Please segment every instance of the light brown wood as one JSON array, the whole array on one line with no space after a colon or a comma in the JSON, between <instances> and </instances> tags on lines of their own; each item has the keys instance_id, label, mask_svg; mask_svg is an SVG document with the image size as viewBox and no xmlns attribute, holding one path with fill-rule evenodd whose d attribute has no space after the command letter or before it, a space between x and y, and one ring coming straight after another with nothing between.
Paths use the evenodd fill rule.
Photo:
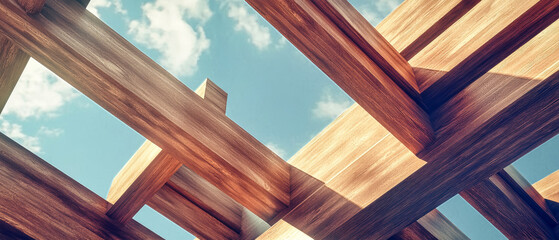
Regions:
<instances>
[{"instance_id":1,"label":"light brown wood","mask_svg":"<svg viewBox=\"0 0 559 240\"><path fill-rule=\"evenodd\" d=\"M559 39L559 22L555 22L453 98L433 114L434 125L437 130L437 141L418 156L429 163L418 170L377 199L328 236L332 238L358 237L387 238L471 184L490 176L556 134L559 126L557 99L559 91L559 70L557 46ZM356 228L364 223L368 224L363 228Z\"/></svg>"},{"instance_id":2,"label":"light brown wood","mask_svg":"<svg viewBox=\"0 0 559 240\"><path fill-rule=\"evenodd\" d=\"M341 225L395 185L426 164L423 160L419 159L383 127L361 107L354 105L343 113L289 160L293 167L291 172L292 196L290 207L281 216L281 220L262 235L261 239L285 239L300 235L320 239L325 238L329 230ZM435 234L441 235L445 232L459 239L463 236L458 229L442 217L431 222L439 222L440 227L432 227L426 230L427 226L436 225L425 220L425 226L419 223L412 224L396 235L394 239L418 239Z\"/></svg>"},{"instance_id":3,"label":"light brown wood","mask_svg":"<svg viewBox=\"0 0 559 240\"><path fill-rule=\"evenodd\" d=\"M33 239L161 239L161 238L135 221L130 221L127 225L123 226L113 221L104 214L109 203L89 190L5 136L0 134L0 175L1 182L0 189L0 228L7 229L3 226L10 225L10 234L25 235Z\"/></svg>"},{"instance_id":4,"label":"light brown wood","mask_svg":"<svg viewBox=\"0 0 559 240\"><path fill-rule=\"evenodd\" d=\"M160 189L153 199L148 202L148 206L161 213L166 217L191 233L202 239L239 239L240 237L239 233L230 228L208 213L187 199L175 197L177 193L170 186L166 185ZM170 209L168 210L162 210L163 209Z\"/></svg>"},{"instance_id":5,"label":"light brown wood","mask_svg":"<svg viewBox=\"0 0 559 240\"><path fill-rule=\"evenodd\" d=\"M198 95L202 97L205 101L210 103L209 105L216 107L224 114L226 113L227 97L227 93L218 86L208 78L195 90Z\"/></svg>"},{"instance_id":6,"label":"light brown wood","mask_svg":"<svg viewBox=\"0 0 559 240\"><path fill-rule=\"evenodd\" d=\"M557 221L547 206L542 196L524 179L518 173L511 165L495 175L486 180L481 181L471 188L461 192L460 195L475 208L509 239L555 239L555 234L553 228L557 225Z\"/></svg>"},{"instance_id":7,"label":"light brown wood","mask_svg":"<svg viewBox=\"0 0 559 240\"><path fill-rule=\"evenodd\" d=\"M167 153L147 139L144 143L134 155L114 178L106 200L114 205L108 210L107 215L120 222L124 223L131 219L154 194L175 174L180 167L184 168L196 178L202 178L183 166L181 162ZM225 113L226 100L227 94L216 85L207 78L195 92L207 102L209 107L217 107ZM182 198L181 194L176 196ZM171 193L165 192L168 196ZM194 191L193 195L198 195ZM211 201L212 199L205 199Z\"/></svg>"},{"instance_id":8,"label":"light brown wood","mask_svg":"<svg viewBox=\"0 0 559 240\"><path fill-rule=\"evenodd\" d=\"M47 0L17 0L17 2L24 10L26 12L29 14L33 14L37 13L41 11L46 1Z\"/></svg>"},{"instance_id":9,"label":"light brown wood","mask_svg":"<svg viewBox=\"0 0 559 240\"><path fill-rule=\"evenodd\" d=\"M297 1L293 0L268 1L263 0L248 0L246 1L324 72L358 103L410 149L416 154L433 141L433 132L429 118L423 109L407 94L401 89L389 75L349 37L310 0ZM377 53L383 52L378 50L379 45L368 45L368 49L377 49ZM357 33L364 34L373 27L371 27ZM373 44L385 43L385 40L377 40ZM396 66L395 69L405 69L405 67ZM398 53L391 52L391 56L397 56ZM370 44L370 42L359 41L363 44ZM361 36L373 36L370 30L368 35ZM382 37L376 33L375 37ZM350 25L355 28L359 25ZM382 48L387 51L391 49ZM396 64L391 61L387 63Z\"/></svg>"},{"instance_id":10,"label":"light brown wood","mask_svg":"<svg viewBox=\"0 0 559 240\"><path fill-rule=\"evenodd\" d=\"M24 50L55 73L151 141L176 158L259 216L268 219L289 204L289 166L279 157L236 124L214 108L210 108L193 92L87 11L83 11L83 6L72 0L48 1L41 14L31 16L26 14L13 1L1 0L0 5L0 31L5 33Z\"/></svg>"},{"instance_id":11,"label":"light brown wood","mask_svg":"<svg viewBox=\"0 0 559 240\"><path fill-rule=\"evenodd\" d=\"M29 55L28 55L22 51L13 43L6 37L0 34L0 113L1 113L6 103L23 71L29 59Z\"/></svg>"},{"instance_id":12,"label":"light brown wood","mask_svg":"<svg viewBox=\"0 0 559 240\"><path fill-rule=\"evenodd\" d=\"M140 148L125 165L113 180L113 181L106 200L113 204L107 212L108 216L121 223L129 221L143 206L169 179L183 164L171 156L162 152L161 148L152 143L147 139Z\"/></svg>"},{"instance_id":13,"label":"light brown wood","mask_svg":"<svg viewBox=\"0 0 559 240\"><path fill-rule=\"evenodd\" d=\"M553 213L556 218L559 218L559 171L557 171L547 176L541 180L535 183L533 186L545 199L546 203ZM557 234L558 227L556 225L555 229Z\"/></svg>"},{"instance_id":14,"label":"light brown wood","mask_svg":"<svg viewBox=\"0 0 559 240\"><path fill-rule=\"evenodd\" d=\"M390 238L392 240L400 239L403 240L410 240L441 239L464 240L470 239L464 234L451 222L441 213L436 209L435 209L413 223L408 226L403 230Z\"/></svg>"}]
</instances>

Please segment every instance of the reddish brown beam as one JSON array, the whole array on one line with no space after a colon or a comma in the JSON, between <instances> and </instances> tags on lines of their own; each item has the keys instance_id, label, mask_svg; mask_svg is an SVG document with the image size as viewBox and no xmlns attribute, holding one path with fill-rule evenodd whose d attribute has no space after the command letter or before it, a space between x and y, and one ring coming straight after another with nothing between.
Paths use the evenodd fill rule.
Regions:
<instances>
[{"instance_id":1,"label":"reddish brown beam","mask_svg":"<svg viewBox=\"0 0 559 240\"><path fill-rule=\"evenodd\" d=\"M344 17L354 17L358 19L347 21L349 27L346 31L352 30L353 35L349 36L310 0L295 1L291 0L268 1L264 0L248 0L246 1L335 82L395 136L416 154L433 141L434 136L428 115L396 82L395 78L388 75L397 72L403 77L409 66L399 55L371 26L363 24L363 19L358 15L344 15ZM362 39L373 37L378 39L365 42L349 38L353 36ZM390 65L396 70L384 69L380 62ZM409 78L401 77L408 80L398 82L402 85L413 81ZM358 46L354 41L358 42L363 46ZM370 57L379 58L375 61ZM410 86L408 90L414 88Z\"/></svg>"},{"instance_id":2,"label":"reddish brown beam","mask_svg":"<svg viewBox=\"0 0 559 240\"><path fill-rule=\"evenodd\" d=\"M10 225L12 234L24 234L33 239L161 239L161 238L135 221L130 221L127 225L123 226L113 221L104 214L109 203L83 186L0 133L0 170L0 177L2 184L0 184L0 219L1 225Z\"/></svg>"},{"instance_id":3,"label":"reddish brown beam","mask_svg":"<svg viewBox=\"0 0 559 240\"><path fill-rule=\"evenodd\" d=\"M17 0L18 3L24 10L26 12L29 14L33 14L37 13L41 11L46 1L47 0Z\"/></svg>"},{"instance_id":4,"label":"reddish brown beam","mask_svg":"<svg viewBox=\"0 0 559 240\"><path fill-rule=\"evenodd\" d=\"M0 111L1 113L5 105L24 69L29 59L29 55L19 49L19 47L12 43L12 41L6 37L0 34Z\"/></svg>"},{"instance_id":5,"label":"reddish brown beam","mask_svg":"<svg viewBox=\"0 0 559 240\"><path fill-rule=\"evenodd\" d=\"M558 223L542 197L511 165L491 177L476 184L471 188L461 192L460 195L475 208L509 239L554 239L555 235L553 229Z\"/></svg>"},{"instance_id":6,"label":"reddish brown beam","mask_svg":"<svg viewBox=\"0 0 559 240\"><path fill-rule=\"evenodd\" d=\"M262 218L270 219L289 204L289 166L279 157L236 124L217 110L206 106L202 99L94 16L86 11L74 0L48 1L41 14L30 16L26 14L13 1L0 0L0 30L34 58L151 141L180 160L188 167L196 172Z\"/></svg>"}]
</instances>

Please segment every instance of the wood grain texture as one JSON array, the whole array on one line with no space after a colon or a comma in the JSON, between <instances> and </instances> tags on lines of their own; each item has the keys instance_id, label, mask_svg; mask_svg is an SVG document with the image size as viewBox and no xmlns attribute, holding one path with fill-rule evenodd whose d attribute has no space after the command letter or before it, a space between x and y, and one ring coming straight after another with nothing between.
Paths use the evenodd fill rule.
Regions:
<instances>
[{"instance_id":1,"label":"wood grain texture","mask_svg":"<svg viewBox=\"0 0 559 240\"><path fill-rule=\"evenodd\" d=\"M23 8L26 13L31 14L35 14L41 11L45 4L46 0L17 0L17 3Z\"/></svg>"},{"instance_id":2,"label":"wood grain texture","mask_svg":"<svg viewBox=\"0 0 559 240\"><path fill-rule=\"evenodd\" d=\"M168 154L163 153L159 147L147 140L125 165L113 180L113 181L106 200L113 204L107 212L108 216L121 223L129 221L144 205L157 192L182 165L182 163Z\"/></svg>"},{"instance_id":3,"label":"wood grain texture","mask_svg":"<svg viewBox=\"0 0 559 240\"><path fill-rule=\"evenodd\" d=\"M29 54L62 78L151 141L180 160L188 167L228 194L261 217L269 219L289 204L289 166L279 157L236 124L216 109L207 107L202 99L90 13L83 10L83 6L72 0L48 1L41 14L31 16L24 13L13 1L1 0L0 7L0 29Z\"/></svg>"},{"instance_id":4,"label":"wood grain texture","mask_svg":"<svg viewBox=\"0 0 559 240\"><path fill-rule=\"evenodd\" d=\"M556 239L553 229L557 224L553 215L547 214L548 208L541 196L536 196L537 199L527 198L528 194L524 189L518 187L525 181L510 181L521 175L508 175L507 170L503 170L487 179L476 184L471 188L461 192L460 195L476 209L509 239ZM541 209L539 205L534 203L540 199L546 209ZM510 165L508 172L516 172ZM553 222L550 222L549 218L553 218ZM539 209L533 207L536 205ZM543 213L546 215L539 215ZM534 190L533 192L538 193Z\"/></svg>"},{"instance_id":5,"label":"wood grain texture","mask_svg":"<svg viewBox=\"0 0 559 240\"><path fill-rule=\"evenodd\" d=\"M0 190L0 229L7 225L11 226L10 234L16 234L23 239L27 238L23 234L33 239L162 239L135 221L131 221L125 226L120 225L104 215L109 203L89 190L5 136L0 134L0 177L1 181Z\"/></svg>"},{"instance_id":6,"label":"wood grain texture","mask_svg":"<svg viewBox=\"0 0 559 240\"><path fill-rule=\"evenodd\" d=\"M247 0L247 2L335 82L385 127L409 148L416 153L420 151L433 140L433 131L428 117L424 110L390 78L380 66L376 63L350 38L310 0L299 1L289 0L274 1L256 0ZM370 46L371 49L379 46Z\"/></svg>"},{"instance_id":7,"label":"wood grain texture","mask_svg":"<svg viewBox=\"0 0 559 240\"><path fill-rule=\"evenodd\" d=\"M553 0L545 1L525 0L509 1L505 4L497 0L491 1L482 1L475 6L437 38L432 41L423 50L424 52L410 59L410 64L415 67L446 72L441 75L433 75L426 77L418 77L418 82L420 86L421 96L432 111L443 104L460 91L491 69L525 43L556 20L559 16L559 3Z\"/></svg>"},{"instance_id":8,"label":"wood grain texture","mask_svg":"<svg viewBox=\"0 0 559 240\"><path fill-rule=\"evenodd\" d=\"M419 89L414 76L413 70L409 64L391 44L346 0L313 0L312 2L329 18L374 62L402 89L413 99L420 105L423 105L419 95Z\"/></svg>"},{"instance_id":9,"label":"wood grain texture","mask_svg":"<svg viewBox=\"0 0 559 240\"><path fill-rule=\"evenodd\" d=\"M390 238L392 240L400 239L403 240L413 240L436 239L442 239L465 240L469 239L465 234L458 230L458 228L440 212L436 209L435 209L413 223L406 227L406 228Z\"/></svg>"},{"instance_id":10,"label":"wood grain texture","mask_svg":"<svg viewBox=\"0 0 559 240\"><path fill-rule=\"evenodd\" d=\"M470 85L433 113L434 125L437 130L437 141L418 156L428 163L373 202L327 237L336 239L352 237L357 238L369 237L382 239L389 237L465 188L476 182L491 176L546 140L557 134L559 127L559 104L559 52L552 50L558 48L559 36L559 22L555 22L517 50L503 61ZM364 228L361 224L365 222L369 223ZM402 195L409 196L401 199Z\"/></svg>"},{"instance_id":11,"label":"wood grain texture","mask_svg":"<svg viewBox=\"0 0 559 240\"><path fill-rule=\"evenodd\" d=\"M260 238L271 239L287 239L293 236L304 236L319 239L324 239L331 229L340 226L380 196L427 163L419 159L362 108L356 104L343 113L289 160L293 167L291 174L291 204L287 210L280 214L281 220L264 233ZM439 224L445 228L432 227L428 230L419 223L415 223L398 234L395 239L420 239L426 236L433 236L437 230L441 232L448 231L448 235L461 232L451 224ZM426 221L426 226L434 225Z\"/></svg>"},{"instance_id":12,"label":"wood grain texture","mask_svg":"<svg viewBox=\"0 0 559 240\"><path fill-rule=\"evenodd\" d=\"M240 234L229 227L190 201L186 198L177 198L175 190L167 184L146 204L155 210L161 213L166 217L191 233L201 239L240 239Z\"/></svg>"},{"instance_id":13,"label":"wood grain texture","mask_svg":"<svg viewBox=\"0 0 559 240\"><path fill-rule=\"evenodd\" d=\"M0 34L0 113L1 113L5 105L24 69L30 57L6 37Z\"/></svg>"},{"instance_id":14,"label":"wood grain texture","mask_svg":"<svg viewBox=\"0 0 559 240\"><path fill-rule=\"evenodd\" d=\"M185 167L179 161L148 140L146 140L136 153L132 157L115 177L109 190L107 200L114 205L108 210L107 215L120 222L124 223L132 218L141 208L166 183L177 171L181 167L185 168L195 178L202 178ZM207 78L195 92L207 102L209 107L217 107L225 113L226 101L227 94L216 85ZM202 179L204 183L211 184ZM192 195L198 195L194 191ZM176 196L182 198L181 194ZM212 199L204 199L211 201Z\"/></svg>"},{"instance_id":15,"label":"wood grain texture","mask_svg":"<svg viewBox=\"0 0 559 240\"><path fill-rule=\"evenodd\" d=\"M559 171L556 171L537 182L532 186L546 199L546 203L556 218L559 218ZM558 235L559 226L555 227L557 237Z\"/></svg>"}]
</instances>

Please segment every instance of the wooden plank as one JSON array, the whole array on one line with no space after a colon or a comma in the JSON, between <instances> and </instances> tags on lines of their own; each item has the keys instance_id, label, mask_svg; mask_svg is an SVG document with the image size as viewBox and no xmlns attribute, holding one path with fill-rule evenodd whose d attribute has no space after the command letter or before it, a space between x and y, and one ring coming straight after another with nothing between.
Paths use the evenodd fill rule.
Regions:
<instances>
[{"instance_id":1,"label":"wooden plank","mask_svg":"<svg viewBox=\"0 0 559 240\"><path fill-rule=\"evenodd\" d=\"M443 71L443 74L432 74L428 71L416 72L421 95L430 109L434 110L443 104L478 78L487 72L516 50L556 20L559 15L559 2L552 0L510 0L505 4L497 0L490 0L480 2L439 36L423 49L423 53L416 56L409 60L412 66L427 70ZM439 46L448 46L445 49Z\"/></svg>"},{"instance_id":2,"label":"wooden plank","mask_svg":"<svg viewBox=\"0 0 559 240\"><path fill-rule=\"evenodd\" d=\"M414 75L413 70L409 64L389 42L348 2L343 0L313 0L314 4L329 18L374 62L403 90L413 99L421 105L423 104L419 94L419 90Z\"/></svg>"},{"instance_id":3,"label":"wooden plank","mask_svg":"<svg viewBox=\"0 0 559 240\"><path fill-rule=\"evenodd\" d=\"M387 238L462 190L481 180L494 174L557 133L559 128L558 104L559 94L559 52L552 50L558 48L559 36L559 22L555 22L453 98L433 113L434 125L437 130L437 141L418 156L429 164L427 164L396 185L326 237L339 239L351 236L356 237Z\"/></svg>"},{"instance_id":4,"label":"wooden plank","mask_svg":"<svg viewBox=\"0 0 559 240\"><path fill-rule=\"evenodd\" d=\"M191 233L202 239L239 239L240 237L239 233L235 231L190 201L186 198L179 198L175 197L177 194L173 188L166 184L164 187L160 189L156 195L148 202L148 206L161 213L166 217Z\"/></svg>"},{"instance_id":5,"label":"wooden plank","mask_svg":"<svg viewBox=\"0 0 559 240\"><path fill-rule=\"evenodd\" d=\"M425 112L409 95L404 92L386 72L390 72L382 68L374 61L350 38L310 0L299 1L289 0L274 1L256 0L246 0L249 4L274 26L281 33L335 82L384 126L410 149L415 153L420 151L433 140L433 132L429 118ZM374 45L366 49L378 49L379 45ZM386 43L383 39L375 43ZM391 56L397 56L397 53L391 52ZM374 37L381 37L377 33ZM362 41L361 44L370 44Z\"/></svg>"},{"instance_id":6,"label":"wooden plank","mask_svg":"<svg viewBox=\"0 0 559 240\"><path fill-rule=\"evenodd\" d=\"M108 216L121 223L129 221L143 206L169 179L183 164L171 156L162 152L161 148L152 143L147 139L137 152L132 157L114 178L106 200L113 204L107 212Z\"/></svg>"},{"instance_id":7,"label":"wooden plank","mask_svg":"<svg viewBox=\"0 0 559 240\"><path fill-rule=\"evenodd\" d=\"M41 11L45 4L46 0L17 0L17 3L23 8L26 13L31 14L35 14Z\"/></svg>"},{"instance_id":8,"label":"wooden plank","mask_svg":"<svg viewBox=\"0 0 559 240\"><path fill-rule=\"evenodd\" d=\"M552 173L541 180L535 183L533 186L543 197L545 199L546 203L556 218L559 218L559 171L555 171L557 172ZM559 226L555 226L557 236L559 236L558 231Z\"/></svg>"},{"instance_id":9,"label":"wooden plank","mask_svg":"<svg viewBox=\"0 0 559 240\"><path fill-rule=\"evenodd\" d=\"M405 228L405 229L390 238L392 240L400 239L403 240L445 239L461 240L465 240L470 239L464 234L451 222L440 212L436 209L435 209Z\"/></svg>"},{"instance_id":10,"label":"wooden plank","mask_svg":"<svg viewBox=\"0 0 559 240\"><path fill-rule=\"evenodd\" d=\"M216 109L208 108L202 99L94 16L83 9L77 2L70 0L55 1L48 0L41 14L29 16L10 0L0 0L0 11L4 13L0 15L0 30L29 54L62 78L154 143L180 160L188 167L196 172L262 218L268 220L289 204L289 166L279 157L236 124Z\"/></svg>"},{"instance_id":11,"label":"wooden plank","mask_svg":"<svg viewBox=\"0 0 559 240\"><path fill-rule=\"evenodd\" d=\"M461 192L460 195L475 208L509 239L555 239L555 235L553 229L557 224L557 222L544 201L543 197L524 180L511 165L491 177L476 184L471 188ZM543 204L541 205L537 204L536 202ZM526 188L521 187L522 184Z\"/></svg>"},{"instance_id":12,"label":"wooden plank","mask_svg":"<svg viewBox=\"0 0 559 240\"><path fill-rule=\"evenodd\" d=\"M6 37L0 34L0 111L1 113L6 103L23 71L29 59L28 55L22 51Z\"/></svg>"},{"instance_id":13,"label":"wooden plank","mask_svg":"<svg viewBox=\"0 0 559 240\"><path fill-rule=\"evenodd\" d=\"M89 190L5 136L0 133L0 177L2 184L0 184L0 221L3 226L10 225L12 234L25 235L33 239L162 239L135 221L130 221L127 225L123 226L113 221L104 214L109 203Z\"/></svg>"},{"instance_id":14,"label":"wooden plank","mask_svg":"<svg viewBox=\"0 0 559 240\"><path fill-rule=\"evenodd\" d=\"M280 215L282 219L262 235L260 239L291 239L295 236L304 236L322 240L330 229L340 225L364 208L373 200L387 191L426 163L415 156L361 107L354 105L343 113L290 159L289 163L293 166L291 174L292 194L291 204L285 212ZM434 213L431 221L427 220L422 223L414 223L396 235L394 239L419 239L429 236L433 239L433 234L444 235L453 235L458 239L462 236L459 230L451 224L444 218L440 218ZM393 153L396 144L397 153ZM390 155L400 156L399 158Z\"/></svg>"},{"instance_id":15,"label":"wooden plank","mask_svg":"<svg viewBox=\"0 0 559 240\"><path fill-rule=\"evenodd\" d=\"M107 200L114 205L108 210L107 215L120 222L124 223L131 219L152 196L172 177L183 164L179 161L148 140L147 139L140 148L114 178L108 194ZM206 101L210 107L215 107L225 113L227 94L207 78L197 89L196 93ZM201 178L185 167L184 168L196 178ZM196 191L192 193L196 196ZM210 201L213 199L205 199Z\"/></svg>"},{"instance_id":16,"label":"wooden plank","mask_svg":"<svg viewBox=\"0 0 559 240\"><path fill-rule=\"evenodd\" d=\"M226 114L227 97L227 93L218 86L208 78L195 90L198 95L202 97L205 101L211 103L210 105L218 108L221 113Z\"/></svg>"}]
</instances>

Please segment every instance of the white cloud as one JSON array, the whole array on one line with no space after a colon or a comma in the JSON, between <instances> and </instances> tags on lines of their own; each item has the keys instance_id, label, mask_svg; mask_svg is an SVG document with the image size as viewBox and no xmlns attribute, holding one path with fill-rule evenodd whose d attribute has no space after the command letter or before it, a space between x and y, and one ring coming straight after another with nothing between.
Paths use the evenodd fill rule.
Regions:
<instances>
[{"instance_id":1,"label":"white cloud","mask_svg":"<svg viewBox=\"0 0 559 240\"><path fill-rule=\"evenodd\" d=\"M39 142L39 138L30 136L24 134L22 130L22 126L18 124L10 123L8 121L2 120L0 127L0 132L2 132L9 137L23 146L27 149L35 153L41 153L41 148Z\"/></svg>"},{"instance_id":2,"label":"white cloud","mask_svg":"<svg viewBox=\"0 0 559 240\"><path fill-rule=\"evenodd\" d=\"M329 119L333 119L340 115L346 109L351 106L352 102L348 99L344 97L334 97L329 91L325 91L320 100L316 104L315 108L312 111L313 115L318 118Z\"/></svg>"},{"instance_id":3,"label":"white cloud","mask_svg":"<svg viewBox=\"0 0 559 240\"><path fill-rule=\"evenodd\" d=\"M14 115L23 120L31 117L36 118L47 116L51 117L56 115L58 111L64 104L78 96L77 91L73 89L70 85L58 77L49 70L33 59L30 59L13 92L7 102L2 114L9 115Z\"/></svg>"},{"instance_id":4,"label":"white cloud","mask_svg":"<svg viewBox=\"0 0 559 240\"><path fill-rule=\"evenodd\" d=\"M252 12L249 12L246 6L242 5L242 3L237 1L231 1L227 4L228 10L228 16L236 22L235 31L239 31L244 32L249 36L249 41L260 50L267 48L272 42L269 28L259 23L256 13Z\"/></svg>"},{"instance_id":5,"label":"white cloud","mask_svg":"<svg viewBox=\"0 0 559 240\"><path fill-rule=\"evenodd\" d=\"M390 13L397 7L401 4L403 0L379 0L375 1L368 1L371 3L360 5L357 9L371 24L375 26Z\"/></svg>"},{"instance_id":6,"label":"white cloud","mask_svg":"<svg viewBox=\"0 0 559 240\"><path fill-rule=\"evenodd\" d=\"M43 126L41 126L38 132L38 134L51 137L57 137L61 135L64 131L62 129L54 128L50 128Z\"/></svg>"},{"instance_id":7,"label":"white cloud","mask_svg":"<svg viewBox=\"0 0 559 240\"><path fill-rule=\"evenodd\" d=\"M88 10L94 15L98 17L100 17L99 10L99 8L107 8L111 7L114 12L124 15L127 15L127 12L123 7L121 0L91 0L91 1L87 7Z\"/></svg>"},{"instance_id":8,"label":"white cloud","mask_svg":"<svg viewBox=\"0 0 559 240\"><path fill-rule=\"evenodd\" d=\"M143 16L142 20L134 20L129 23L129 32L137 42L157 51L162 55L160 59L160 64L172 73L178 76L185 75L192 75L197 69L198 61L202 53L209 49L210 41L206 36L203 27L205 23L212 15L212 11L210 10L208 0L188 0L184 1L166 0L157 0L152 3L147 3L142 6ZM185 20L192 22L197 22L195 28Z\"/></svg>"},{"instance_id":9,"label":"white cloud","mask_svg":"<svg viewBox=\"0 0 559 240\"><path fill-rule=\"evenodd\" d=\"M287 152L276 144L272 142L269 142L264 145L271 150L276 154L282 158L285 159Z\"/></svg>"}]
</instances>

